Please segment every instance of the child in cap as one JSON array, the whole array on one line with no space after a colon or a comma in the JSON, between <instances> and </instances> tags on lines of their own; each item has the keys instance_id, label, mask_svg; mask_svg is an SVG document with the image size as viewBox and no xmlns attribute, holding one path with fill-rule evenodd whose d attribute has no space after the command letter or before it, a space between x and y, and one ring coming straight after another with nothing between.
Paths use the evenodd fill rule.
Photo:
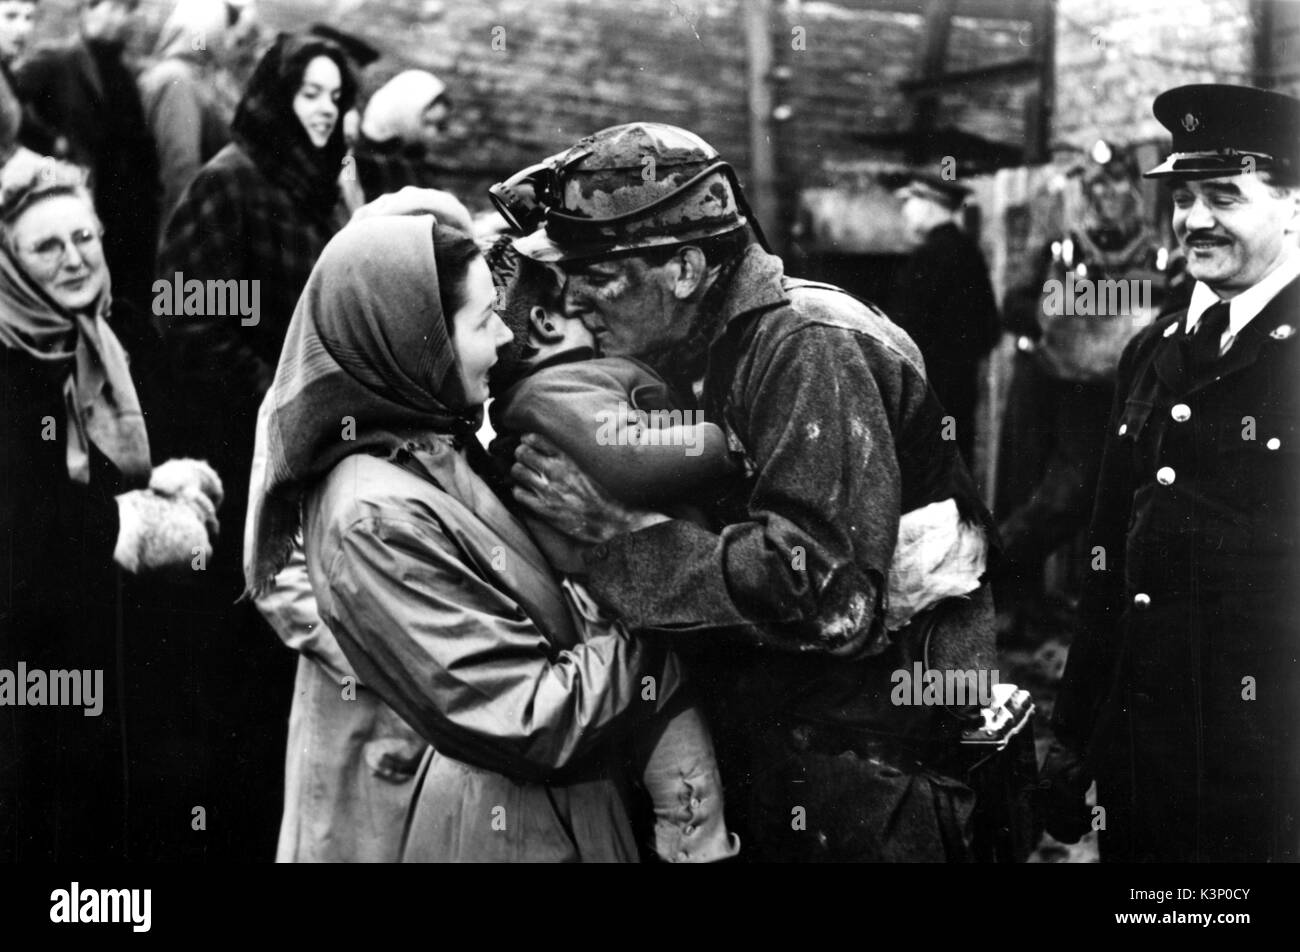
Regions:
<instances>
[{"instance_id":1,"label":"child in cap","mask_svg":"<svg viewBox=\"0 0 1300 952\"><path fill-rule=\"evenodd\" d=\"M675 403L667 385L647 366L631 358L596 358L593 336L578 319L566 317L558 299L559 284L544 266L515 256L502 241L488 255L495 276L513 272L502 316L516 334L517 359L503 358L493 370L491 420L498 435L490 450L504 472L511 465L519 436L526 432L540 433L555 443L616 497L633 504L656 505L683 518L693 514L672 502L731 472L733 465L720 427L696 421ZM654 850L661 859L672 862L708 862L736 855L739 838L726 829L722 788L710 735L699 709L686 700L637 730L634 741L643 781L655 809ZM524 516L529 529L554 568L567 576L563 585L576 609L588 617L609 622L579 580L584 568L574 543L537 519Z\"/></svg>"}]
</instances>

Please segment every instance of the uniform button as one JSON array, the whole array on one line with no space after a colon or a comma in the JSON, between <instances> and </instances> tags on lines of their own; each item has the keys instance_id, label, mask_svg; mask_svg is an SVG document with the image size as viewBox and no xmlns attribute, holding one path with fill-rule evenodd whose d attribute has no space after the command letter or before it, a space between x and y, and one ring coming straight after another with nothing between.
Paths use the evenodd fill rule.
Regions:
<instances>
[{"instance_id":1,"label":"uniform button","mask_svg":"<svg viewBox=\"0 0 1300 952\"><path fill-rule=\"evenodd\" d=\"M1149 608L1151 601L1150 596L1145 593L1137 593L1133 599L1133 603L1136 609L1145 611Z\"/></svg>"},{"instance_id":2,"label":"uniform button","mask_svg":"<svg viewBox=\"0 0 1300 952\"><path fill-rule=\"evenodd\" d=\"M1266 443L1267 449L1275 451L1280 448L1281 443L1279 438L1274 437L1269 439Z\"/></svg>"},{"instance_id":3,"label":"uniform button","mask_svg":"<svg viewBox=\"0 0 1300 952\"><path fill-rule=\"evenodd\" d=\"M685 836L691 836L695 834L697 827L693 825L689 825L683 830Z\"/></svg>"},{"instance_id":4,"label":"uniform button","mask_svg":"<svg viewBox=\"0 0 1300 952\"><path fill-rule=\"evenodd\" d=\"M1188 405L1181 403L1174 405L1171 409L1171 416L1173 420L1180 423L1188 420L1191 415L1191 410Z\"/></svg>"},{"instance_id":5,"label":"uniform button","mask_svg":"<svg viewBox=\"0 0 1300 952\"><path fill-rule=\"evenodd\" d=\"M1176 472L1170 467L1166 466L1160 468L1156 474L1156 479L1158 483L1164 486L1168 486L1174 482L1176 477Z\"/></svg>"},{"instance_id":6,"label":"uniform button","mask_svg":"<svg viewBox=\"0 0 1300 952\"><path fill-rule=\"evenodd\" d=\"M1121 424L1118 429L1118 435L1121 436L1125 435L1128 429L1127 424Z\"/></svg>"},{"instance_id":7,"label":"uniform button","mask_svg":"<svg viewBox=\"0 0 1300 952\"><path fill-rule=\"evenodd\" d=\"M693 797L690 801L690 805L693 810L698 811L700 807L701 803L700 799L697 797Z\"/></svg>"}]
</instances>

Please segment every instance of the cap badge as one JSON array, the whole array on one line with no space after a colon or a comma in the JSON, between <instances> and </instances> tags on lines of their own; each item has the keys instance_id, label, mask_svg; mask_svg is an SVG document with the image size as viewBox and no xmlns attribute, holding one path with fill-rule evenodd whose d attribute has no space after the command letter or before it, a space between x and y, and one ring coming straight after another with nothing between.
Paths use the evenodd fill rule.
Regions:
<instances>
[{"instance_id":1,"label":"cap badge","mask_svg":"<svg viewBox=\"0 0 1300 952\"><path fill-rule=\"evenodd\" d=\"M1295 329L1292 325L1286 324L1281 324L1270 333L1270 337L1276 340L1284 340L1289 338L1295 334Z\"/></svg>"},{"instance_id":2,"label":"cap badge","mask_svg":"<svg viewBox=\"0 0 1300 952\"><path fill-rule=\"evenodd\" d=\"M1187 112L1182 119L1182 126L1189 133L1194 131L1201 126L1201 122L1197 116L1190 112Z\"/></svg>"}]
</instances>

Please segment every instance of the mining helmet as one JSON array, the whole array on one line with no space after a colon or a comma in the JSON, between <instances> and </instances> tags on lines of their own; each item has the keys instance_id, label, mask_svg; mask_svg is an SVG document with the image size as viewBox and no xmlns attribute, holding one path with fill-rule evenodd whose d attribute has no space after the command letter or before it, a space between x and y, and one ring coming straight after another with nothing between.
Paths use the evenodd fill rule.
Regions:
<instances>
[{"instance_id":1,"label":"mining helmet","mask_svg":"<svg viewBox=\"0 0 1300 952\"><path fill-rule=\"evenodd\" d=\"M687 130L661 123L637 122L608 128L581 140L571 148L522 171L488 190L494 204L510 226L524 235L515 242L518 251L536 260L549 262L609 256L646 248L669 246L716 236L750 225L761 242L766 243L732 169L707 142Z\"/></svg>"}]
</instances>

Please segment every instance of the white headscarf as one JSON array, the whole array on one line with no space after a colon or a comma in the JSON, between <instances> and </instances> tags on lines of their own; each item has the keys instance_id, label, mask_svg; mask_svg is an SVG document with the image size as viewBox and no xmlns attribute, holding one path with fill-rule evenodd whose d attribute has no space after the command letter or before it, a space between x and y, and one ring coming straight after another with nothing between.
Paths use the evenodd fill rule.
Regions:
<instances>
[{"instance_id":1,"label":"white headscarf","mask_svg":"<svg viewBox=\"0 0 1300 952\"><path fill-rule=\"evenodd\" d=\"M179 0L162 27L153 52L158 59L179 58L194 60L209 59L220 43L228 27L227 0ZM242 1L231 5L239 7L244 5Z\"/></svg>"},{"instance_id":2,"label":"white headscarf","mask_svg":"<svg viewBox=\"0 0 1300 952\"><path fill-rule=\"evenodd\" d=\"M373 142L382 142L396 138L403 143L415 141L418 137L423 115L436 99L445 92L446 85L433 74L422 70L408 70L397 75L372 95L366 107L361 127L362 134Z\"/></svg>"}]
</instances>

